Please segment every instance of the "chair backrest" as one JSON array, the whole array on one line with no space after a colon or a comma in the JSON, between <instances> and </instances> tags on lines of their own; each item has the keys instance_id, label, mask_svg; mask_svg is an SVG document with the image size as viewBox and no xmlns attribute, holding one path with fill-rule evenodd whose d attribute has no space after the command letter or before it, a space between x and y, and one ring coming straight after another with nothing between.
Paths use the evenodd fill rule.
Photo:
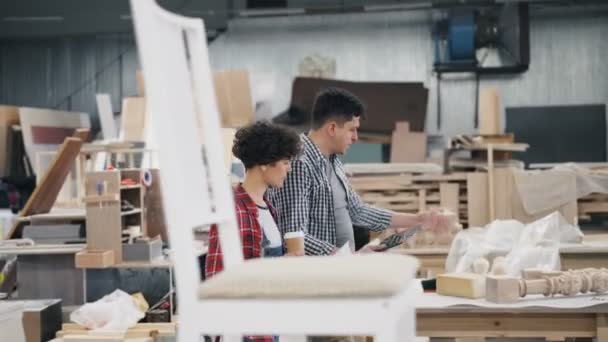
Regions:
<instances>
[{"instance_id":1,"label":"chair backrest","mask_svg":"<svg viewBox=\"0 0 608 342\"><path fill-rule=\"evenodd\" d=\"M196 301L200 272L193 244L193 228L218 223L225 269L243 261L240 238L236 224L233 195L224 161L220 122L209 62L205 31L202 20L179 16L164 10L152 0L131 0L132 15L134 22L139 56L145 81L146 105L150 127L158 153L165 215L176 275L180 315L189 314L186 306ZM202 126L202 134L198 133Z\"/></svg>"}]
</instances>

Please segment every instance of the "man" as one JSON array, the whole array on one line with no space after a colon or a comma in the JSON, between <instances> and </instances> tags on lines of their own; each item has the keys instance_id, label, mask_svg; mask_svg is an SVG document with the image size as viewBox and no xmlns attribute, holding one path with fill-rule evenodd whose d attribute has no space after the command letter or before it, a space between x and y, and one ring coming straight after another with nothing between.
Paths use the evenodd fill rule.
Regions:
<instances>
[{"instance_id":1,"label":"man","mask_svg":"<svg viewBox=\"0 0 608 342\"><path fill-rule=\"evenodd\" d=\"M350 146L357 141L357 133L361 118L365 118L365 108L359 99L348 91L338 88L328 88L317 95L312 112L312 127L307 135L301 135L303 150L302 154L292 161L292 172L288 175L283 187L272 191L271 199L278 212L279 229L283 232L287 251L291 255L329 255L335 253L337 249L347 243L354 251L354 237L353 224L367 228L373 231L383 231L388 228L403 230L419 224L428 229L434 229L444 219L435 212L416 214L397 213L365 204L350 186L337 155L345 153Z\"/></svg>"}]
</instances>

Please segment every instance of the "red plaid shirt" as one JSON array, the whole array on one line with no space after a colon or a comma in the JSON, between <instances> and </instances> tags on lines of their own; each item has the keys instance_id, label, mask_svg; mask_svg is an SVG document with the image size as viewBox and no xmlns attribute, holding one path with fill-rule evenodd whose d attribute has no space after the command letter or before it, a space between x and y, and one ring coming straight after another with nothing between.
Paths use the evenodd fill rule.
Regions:
<instances>
[{"instance_id":1,"label":"red plaid shirt","mask_svg":"<svg viewBox=\"0 0 608 342\"><path fill-rule=\"evenodd\" d=\"M263 230L258 220L258 208L251 198L240 184L234 190L234 195L236 215L243 251L244 258L249 259L262 257ZM209 278L223 270L221 248L219 239L217 226L213 225L210 229L208 241L208 253L206 257L205 268L205 277ZM274 342L273 336L245 336L249 341L260 342ZM263 198L273 217L276 222L276 213L266 197Z\"/></svg>"}]
</instances>

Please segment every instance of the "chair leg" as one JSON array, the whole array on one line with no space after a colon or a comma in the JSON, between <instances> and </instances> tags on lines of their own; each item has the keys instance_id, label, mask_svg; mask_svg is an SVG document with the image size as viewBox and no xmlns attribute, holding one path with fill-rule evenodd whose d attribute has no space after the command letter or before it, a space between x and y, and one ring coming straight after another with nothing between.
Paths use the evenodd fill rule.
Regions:
<instances>
[{"instance_id":1,"label":"chair leg","mask_svg":"<svg viewBox=\"0 0 608 342\"><path fill-rule=\"evenodd\" d=\"M399 341L398 336L398 332L393 325L388 325L380 331L374 338L374 342L397 342Z\"/></svg>"},{"instance_id":2,"label":"chair leg","mask_svg":"<svg viewBox=\"0 0 608 342\"><path fill-rule=\"evenodd\" d=\"M401 317L397 321L395 328L397 332L397 337L398 341L414 341L416 338L416 318L415 309L411 308L402 313Z\"/></svg>"},{"instance_id":3,"label":"chair leg","mask_svg":"<svg viewBox=\"0 0 608 342\"><path fill-rule=\"evenodd\" d=\"M222 338L222 342L242 342L242 336L238 335L224 335Z\"/></svg>"},{"instance_id":4,"label":"chair leg","mask_svg":"<svg viewBox=\"0 0 608 342\"><path fill-rule=\"evenodd\" d=\"M183 326L180 326L180 330L179 328L177 332L177 337L178 337L177 341L187 341L204 342L204 338L203 336L200 332L195 329L186 329L185 330Z\"/></svg>"},{"instance_id":5,"label":"chair leg","mask_svg":"<svg viewBox=\"0 0 608 342\"><path fill-rule=\"evenodd\" d=\"M375 337L374 342L397 342L414 341L416 329L415 322L415 309L409 309L402 312L400 317L394 320L388 321Z\"/></svg>"}]
</instances>

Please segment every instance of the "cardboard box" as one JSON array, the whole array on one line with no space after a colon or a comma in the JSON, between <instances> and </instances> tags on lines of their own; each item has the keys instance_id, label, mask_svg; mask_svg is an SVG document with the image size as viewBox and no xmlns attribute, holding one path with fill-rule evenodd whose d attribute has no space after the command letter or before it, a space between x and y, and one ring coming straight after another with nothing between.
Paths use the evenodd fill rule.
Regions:
<instances>
[{"instance_id":1,"label":"cardboard box","mask_svg":"<svg viewBox=\"0 0 608 342\"><path fill-rule=\"evenodd\" d=\"M114 264L115 264L115 258L113 250L85 250L78 252L75 256L75 268L106 268Z\"/></svg>"}]
</instances>

